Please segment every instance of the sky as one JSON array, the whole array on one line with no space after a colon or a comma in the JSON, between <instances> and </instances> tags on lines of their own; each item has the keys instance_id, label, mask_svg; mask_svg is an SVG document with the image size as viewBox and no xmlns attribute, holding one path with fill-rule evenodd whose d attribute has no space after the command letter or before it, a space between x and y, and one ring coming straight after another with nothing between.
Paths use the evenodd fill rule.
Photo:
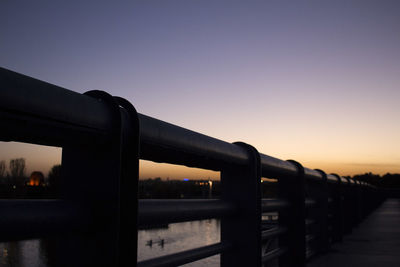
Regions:
<instances>
[{"instance_id":1,"label":"sky","mask_svg":"<svg viewBox=\"0 0 400 267\"><path fill-rule=\"evenodd\" d=\"M253 145L262 153L282 159L295 159L310 168L318 168L343 175L371 172L380 174L400 172L400 104L400 1L213 1L209 0L193 1L17 1L6 0L0 2L0 66L30 76L82 93L94 89L103 90L127 99L142 113L229 142L242 141ZM216 177L218 173L148 162L142 162L141 177L199 178ZM60 160L60 149L48 149L25 146L28 171L39 168L47 173L52 164ZM0 143L0 160L16 156L23 149L20 144ZM39 152L42 157L31 157Z\"/></svg>"}]
</instances>

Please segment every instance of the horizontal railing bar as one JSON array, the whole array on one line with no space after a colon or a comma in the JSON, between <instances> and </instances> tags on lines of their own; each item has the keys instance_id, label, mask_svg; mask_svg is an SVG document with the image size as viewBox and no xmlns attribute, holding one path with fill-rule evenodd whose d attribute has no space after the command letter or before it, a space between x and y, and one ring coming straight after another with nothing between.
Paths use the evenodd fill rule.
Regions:
<instances>
[{"instance_id":1,"label":"horizontal railing bar","mask_svg":"<svg viewBox=\"0 0 400 267\"><path fill-rule=\"evenodd\" d=\"M275 178L281 176L293 176L297 175L298 171L298 170L294 164L288 161L286 161L276 158L260 153L260 156L262 172L261 176L263 177L270 178Z\"/></svg>"},{"instance_id":2,"label":"horizontal railing bar","mask_svg":"<svg viewBox=\"0 0 400 267\"><path fill-rule=\"evenodd\" d=\"M316 240L316 236L311 234L307 235L306 235L305 239L306 243L309 243L315 240Z\"/></svg>"},{"instance_id":3,"label":"horizontal railing bar","mask_svg":"<svg viewBox=\"0 0 400 267\"><path fill-rule=\"evenodd\" d=\"M138 215L139 221L139 227L142 227L154 225L197 220L223 217L233 215L236 210L233 204L219 200L207 200L177 199L173 200L169 199L143 199L139 201Z\"/></svg>"},{"instance_id":4,"label":"horizontal railing bar","mask_svg":"<svg viewBox=\"0 0 400 267\"><path fill-rule=\"evenodd\" d=\"M316 201L313 199L308 198L305 200L305 204L306 208L310 208L315 206L316 205Z\"/></svg>"},{"instance_id":5,"label":"horizontal railing bar","mask_svg":"<svg viewBox=\"0 0 400 267\"><path fill-rule=\"evenodd\" d=\"M28 142L47 145L61 146L67 142L87 140L93 141L106 140L111 132L113 125L113 117L107 104L97 99L8 70L0 67L0 114L7 125L0 134L0 140ZM141 148L140 158L148 160L216 170L221 170L225 164L247 164L249 160L246 152L243 148L224 141L201 134L139 113L140 126ZM295 164L266 155L260 154L263 177L295 176L299 173ZM321 179L321 174L316 171L304 167L306 179ZM328 180L337 182L337 178L328 174ZM347 183L347 179L340 177L342 183ZM29 126L29 134L25 131Z\"/></svg>"},{"instance_id":6,"label":"horizontal railing bar","mask_svg":"<svg viewBox=\"0 0 400 267\"><path fill-rule=\"evenodd\" d=\"M220 170L224 164L236 164L243 165L248 163L248 156L246 151L242 147L214 138L144 115L139 114L140 128L140 145L141 149L140 154L141 159L174 164L179 164L194 167L198 167L215 170Z\"/></svg>"},{"instance_id":7,"label":"horizontal railing bar","mask_svg":"<svg viewBox=\"0 0 400 267\"><path fill-rule=\"evenodd\" d=\"M286 227L273 227L273 228L266 230L262 231L262 240L264 241L276 236L278 236L288 231Z\"/></svg>"},{"instance_id":8,"label":"horizontal railing bar","mask_svg":"<svg viewBox=\"0 0 400 267\"><path fill-rule=\"evenodd\" d=\"M113 125L112 116L109 109L106 104L91 97L74 92L27 76L2 68L0 68L0 115L3 121L7 123L7 127L3 127L0 133L0 140L7 141L33 142L46 145L59 145L65 142L66 139L71 139L71 133L77 143L77 135L82 136L89 140L99 138L104 139L109 135Z\"/></svg>"},{"instance_id":9,"label":"horizontal railing bar","mask_svg":"<svg viewBox=\"0 0 400 267\"><path fill-rule=\"evenodd\" d=\"M287 200L279 199L262 199L261 202L262 208L262 212L276 211L279 210L287 208L291 205L290 204Z\"/></svg>"},{"instance_id":10,"label":"horizontal railing bar","mask_svg":"<svg viewBox=\"0 0 400 267\"><path fill-rule=\"evenodd\" d=\"M330 183L338 183L338 178L335 176L331 174L327 174L327 182Z\"/></svg>"},{"instance_id":11,"label":"horizontal railing bar","mask_svg":"<svg viewBox=\"0 0 400 267\"><path fill-rule=\"evenodd\" d=\"M277 248L268 252L264 255L262 257L262 263L265 263L269 261L277 258L278 257L279 257L287 252L287 248Z\"/></svg>"},{"instance_id":12,"label":"horizontal railing bar","mask_svg":"<svg viewBox=\"0 0 400 267\"><path fill-rule=\"evenodd\" d=\"M198 248L192 249L177 253L165 256L158 257L153 259L142 261L137 263L137 267L159 267L176 266L181 265L195 261L215 255L223 252L229 250L232 246L229 244L222 243L214 244Z\"/></svg>"},{"instance_id":13,"label":"horizontal railing bar","mask_svg":"<svg viewBox=\"0 0 400 267\"><path fill-rule=\"evenodd\" d=\"M224 164L238 164L242 165L248 163L248 157L245 150L236 145L195 132L163 121L141 114L139 114L141 143L141 159L174 164L178 164L215 170L220 170ZM260 153L262 176L270 178L282 176L294 176L298 174L298 169L293 163L279 159ZM305 168L305 174L307 179L322 179L322 175L317 171Z\"/></svg>"},{"instance_id":14,"label":"horizontal railing bar","mask_svg":"<svg viewBox=\"0 0 400 267\"><path fill-rule=\"evenodd\" d=\"M141 159L174 164L180 164L192 167L198 167L215 170L221 170L223 164L246 164L248 160L246 152L238 146L168 123L139 113L141 142ZM295 164L260 153L262 176L270 178L286 176L295 176L299 173ZM304 168L306 179L315 180L322 180L322 174L315 170ZM330 175L330 181L337 183L338 179L334 176Z\"/></svg>"},{"instance_id":15,"label":"horizontal railing bar","mask_svg":"<svg viewBox=\"0 0 400 267\"><path fill-rule=\"evenodd\" d=\"M322 182L323 180L323 178L322 173L316 170L311 169L307 168L304 168L304 172L305 178L309 180Z\"/></svg>"},{"instance_id":16,"label":"horizontal railing bar","mask_svg":"<svg viewBox=\"0 0 400 267\"><path fill-rule=\"evenodd\" d=\"M305 221L305 225L308 226L314 225L316 221L312 219L306 219Z\"/></svg>"},{"instance_id":17,"label":"horizontal railing bar","mask_svg":"<svg viewBox=\"0 0 400 267\"><path fill-rule=\"evenodd\" d=\"M345 178L337 174L331 174L331 176L334 176L336 178L337 182L341 183L342 184L347 184L349 183L348 179Z\"/></svg>"},{"instance_id":18,"label":"horizontal railing bar","mask_svg":"<svg viewBox=\"0 0 400 267\"><path fill-rule=\"evenodd\" d=\"M262 220L261 223L261 229L262 231L270 229L277 226L278 225L278 221L276 220Z\"/></svg>"},{"instance_id":19,"label":"horizontal railing bar","mask_svg":"<svg viewBox=\"0 0 400 267\"><path fill-rule=\"evenodd\" d=\"M306 252L306 257L307 261L309 259L316 254L316 251L313 249L307 249Z\"/></svg>"},{"instance_id":20,"label":"horizontal railing bar","mask_svg":"<svg viewBox=\"0 0 400 267\"><path fill-rule=\"evenodd\" d=\"M89 224L89 219L88 212L83 212L82 207L71 203L60 200L25 200L8 199L6 200L0 200L0 209L3 215L0 218L0 241L4 241L19 240L35 238L57 234L64 234L85 227Z\"/></svg>"},{"instance_id":21,"label":"horizontal railing bar","mask_svg":"<svg viewBox=\"0 0 400 267\"><path fill-rule=\"evenodd\" d=\"M220 170L224 164L238 164L243 165L248 163L248 156L245 150L238 146L168 123L139 113L141 144L141 159L174 164L180 164L192 167L200 167L215 170ZM263 177L289 175L293 176L297 174L298 170L294 164L264 154L260 154Z\"/></svg>"}]
</instances>

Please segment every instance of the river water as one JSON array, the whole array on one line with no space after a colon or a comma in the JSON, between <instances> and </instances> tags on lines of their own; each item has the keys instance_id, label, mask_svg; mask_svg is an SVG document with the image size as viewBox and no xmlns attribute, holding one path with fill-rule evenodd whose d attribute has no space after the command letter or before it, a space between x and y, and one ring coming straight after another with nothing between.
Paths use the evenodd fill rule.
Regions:
<instances>
[{"instance_id":1,"label":"river water","mask_svg":"<svg viewBox=\"0 0 400 267\"><path fill-rule=\"evenodd\" d=\"M169 254L176 252L216 243L220 241L220 221L215 219L208 220L205 220L171 224L167 228L146 230L139 231L138 236L138 261ZM199 261L184 265L185 266L199 267L202 266L219 266L219 254Z\"/></svg>"},{"instance_id":2,"label":"river water","mask_svg":"<svg viewBox=\"0 0 400 267\"><path fill-rule=\"evenodd\" d=\"M220 241L220 220L212 219L210 220L205 220L171 224L164 228L143 230L138 231L138 259L139 261L189 249L211 244L216 243ZM53 267L48 262L46 244L40 240L28 240L19 242L0 243L0 267ZM193 267L208 266L212 267L219 266L219 254L199 261L184 265Z\"/></svg>"},{"instance_id":3,"label":"river water","mask_svg":"<svg viewBox=\"0 0 400 267\"><path fill-rule=\"evenodd\" d=\"M162 228L142 230L138 230L138 261L140 261L174 253L220 242L220 221L216 219L203 220L171 224ZM29 240L18 242L0 243L0 267L56 267L49 263L49 244L41 240ZM202 266L213 267L219 266L220 260L219 254L197 261L182 266L198 267ZM262 216L264 220L268 220L277 221L277 213Z\"/></svg>"}]
</instances>

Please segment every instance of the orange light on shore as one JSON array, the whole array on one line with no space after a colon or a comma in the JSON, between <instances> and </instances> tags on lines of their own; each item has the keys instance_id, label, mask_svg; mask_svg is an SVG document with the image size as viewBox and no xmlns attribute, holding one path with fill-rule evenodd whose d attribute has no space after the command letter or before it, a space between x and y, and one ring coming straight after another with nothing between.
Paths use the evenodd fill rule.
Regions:
<instances>
[{"instance_id":1,"label":"orange light on shore","mask_svg":"<svg viewBox=\"0 0 400 267\"><path fill-rule=\"evenodd\" d=\"M42 172L38 171L33 171L30 177L30 179L28 185L31 186L39 186L43 184L44 182L44 176Z\"/></svg>"}]
</instances>

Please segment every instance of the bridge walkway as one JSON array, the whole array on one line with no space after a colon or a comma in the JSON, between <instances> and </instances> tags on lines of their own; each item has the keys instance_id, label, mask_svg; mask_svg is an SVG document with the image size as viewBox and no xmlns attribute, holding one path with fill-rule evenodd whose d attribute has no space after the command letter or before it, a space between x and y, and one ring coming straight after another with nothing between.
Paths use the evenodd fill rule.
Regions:
<instances>
[{"instance_id":1,"label":"bridge walkway","mask_svg":"<svg viewBox=\"0 0 400 267\"><path fill-rule=\"evenodd\" d=\"M387 199L380 207L366 218L358 227L354 228L352 233L344 237L342 242L334 244L328 253L317 257L309 262L306 266L313 267L362 267L400 267L400 199Z\"/></svg>"}]
</instances>

